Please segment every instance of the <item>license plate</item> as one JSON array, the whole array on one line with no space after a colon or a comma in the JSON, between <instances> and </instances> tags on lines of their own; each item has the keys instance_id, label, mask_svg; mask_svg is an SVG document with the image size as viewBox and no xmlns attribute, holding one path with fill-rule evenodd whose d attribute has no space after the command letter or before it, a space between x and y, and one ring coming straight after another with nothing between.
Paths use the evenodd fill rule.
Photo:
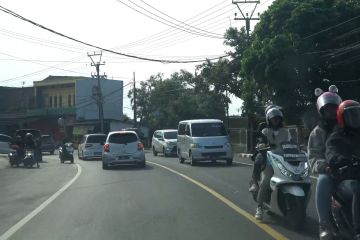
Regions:
<instances>
[{"instance_id":1,"label":"license plate","mask_svg":"<svg viewBox=\"0 0 360 240\"><path fill-rule=\"evenodd\" d=\"M94 155L102 155L102 152L94 152Z\"/></svg>"},{"instance_id":2,"label":"license plate","mask_svg":"<svg viewBox=\"0 0 360 240\"><path fill-rule=\"evenodd\" d=\"M120 156L119 155L118 160L124 160L129 159L129 156Z\"/></svg>"}]
</instances>

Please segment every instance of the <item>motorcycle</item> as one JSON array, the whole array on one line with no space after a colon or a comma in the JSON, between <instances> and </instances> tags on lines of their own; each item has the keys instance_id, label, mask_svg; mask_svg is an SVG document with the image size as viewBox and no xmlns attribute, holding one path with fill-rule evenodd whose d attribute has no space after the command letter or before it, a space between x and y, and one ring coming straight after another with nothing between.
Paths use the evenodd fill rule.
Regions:
<instances>
[{"instance_id":1,"label":"motorcycle","mask_svg":"<svg viewBox=\"0 0 360 240\"><path fill-rule=\"evenodd\" d=\"M22 151L18 145L11 145L12 150L8 153L9 163L11 167L17 166L18 168L20 164L23 163L23 155Z\"/></svg>"},{"instance_id":2,"label":"motorcycle","mask_svg":"<svg viewBox=\"0 0 360 240\"><path fill-rule=\"evenodd\" d=\"M38 169L40 167L39 162L37 160L36 156L34 154L34 149L30 148L26 148L25 151L25 155L23 159L23 163L25 167L29 167L29 168L33 167L34 164L36 164Z\"/></svg>"},{"instance_id":3,"label":"motorcycle","mask_svg":"<svg viewBox=\"0 0 360 240\"><path fill-rule=\"evenodd\" d=\"M352 222L352 194L351 185L354 182L359 181L359 179L355 180L344 180L340 182L332 198L331 211L332 223L336 239L354 239L355 235L354 234L354 230ZM346 166L339 169L339 173L341 174L346 171L350 169L354 170L358 172L360 171L360 158L354 156L350 165L351 166Z\"/></svg>"},{"instance_id":4,"label":"motorcycle","mask_svg":"<svg viewBox=\"0 0 360 240\"><path fill-rule=\"evenodd\" d=\"M297 145L290 142L285 142L277 147L262 146L258 151L267 157L267 164L263 168L260 180L258 184L260 190L267 175L268 176L272 176L270 180L270 187L268 197L263 205L265 210L267 210L269 214L274 213L278 215L284 216L292 228L296 229L304 225L306 214L306 210L311 194L311 182L309 174L310 168L307 156L304 151L303 153ZM257 202L259 201L259 190L252 192L254 200Z\"/></svg>"},{"instance_id":5,"label":"motorcycle","mask_svg":"<svg viewBox=\"0 0 360 240\"><path fill-rule=\"evenodd\" d=\"M74 163L74 158L73 154L74 150L73 145L72 143L65 143L65 144L59 147L59 154L60 162L63 163L66 161L71 161L69 162Z\"/></svg>"}]
</instances>

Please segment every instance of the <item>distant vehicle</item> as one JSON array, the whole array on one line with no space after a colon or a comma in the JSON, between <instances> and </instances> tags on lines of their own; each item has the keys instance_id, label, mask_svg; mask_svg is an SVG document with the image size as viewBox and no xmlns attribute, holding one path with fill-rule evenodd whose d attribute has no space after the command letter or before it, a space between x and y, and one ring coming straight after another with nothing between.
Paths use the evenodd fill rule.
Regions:
<instances>
[{"instance_id":1,"label":"distant vehicle","mask_svg":"<svg viewBox=\"0 0 360 240\"><path fill-rule=\"evenodd\" d=\"M104 146L103 157L102 156L103 164L102 162L103 169L107 169L112 166L124 165L132 164L137 165L140 167L145 167L146 163L143 143L140 140L136 132L132 131L117 131L115 132L111 132L109 133Z\"/></svg>"},{"instance_id":2,"label":"distant vehicle","mask_svg":"<svg viewBox=\"0 0 360 240\"><path fill-rule=\"evenodd\" d=\"M88 135L84 135L78 147L78 158L84 160L100 158L102 157L103 147L104 144L106 140L107 135L105 134L86 134Z\"/></svg>"},{"instance_id":3,"label":"distant vehicle","mask_svg":"<svg viewBox=\"0 0 360 240\"><path fill-rule=\"evenodd\" d=\"M178 131L177 150L180 163L184 163L186 159L190 160L191 165L195 165L197 162L210 160L214 162L217 160L226 160L227 164L231 165L233 161L233 153L228 134L222 121L214 119L202 119L200 120L188 120L179 122Z\"/></svg>"},{"instance_id":4,"label":"distant vehicle","mask_svg":"<svg viewBox=\"0 0 360 240\"><path fill-rule=\"evenodd\" d=\"M154 132L152 140L152 148L154 156L157 156L158 153L161 153L166 157L170 155L176 155L177 153L177 129L169 129L165 130L158 130Z\"/></svg>"},{"instance_id":5,"label":"distant vehicle","mask_svg":"<svg viewBox=\"0 0 360 240\"><path fill-rule=\"evenodd\" d=\"M0 134L0 153L3 154L9 154L12 150L10 146L11 146L11 144L14 140L10 136L2 134Z\"/></svg>"},{"instance_id":6,"label":"distant vehicle","mask_svg":"<svg viewBox=\"0 0 360 240\"><path fill-rule=\"evenodd\" d=\"M42 135L41 137L42 141L41 148L42 152L49 152L50 154L54 154L56 148L55 143L53 139L50 135Z\"/></svg>"},{"instance_id":7,"label":"distant vehicle","mask_svg":"<svg viewBox=\"0 0 360 240\"><path fill-rule=\"evenodd\" d=\"M61 163L64 163L66 161L71 161L69 162L74 163L73 150L74 152L73 145L71 142L67 142L69 143L62 144L59 148L59 158Z\"/></svg>"},{"instance_id":8,"label":"distant vehicle","mask_svg":"<svg viewBox=\"0 0 360 240\"><path fill-rule=\"evenodd\" d=\"M33 139L35 143L35 148L33 152L34 157L36 160L36 162L42 162L42 155L41 146L42 144L41 133L39 130L33 129L20 129L15 131L15 136L20 136L23 140L23 141L25 140L25 136L27 133L31 133L33 135Z\"/></svg>"}]
</instances>

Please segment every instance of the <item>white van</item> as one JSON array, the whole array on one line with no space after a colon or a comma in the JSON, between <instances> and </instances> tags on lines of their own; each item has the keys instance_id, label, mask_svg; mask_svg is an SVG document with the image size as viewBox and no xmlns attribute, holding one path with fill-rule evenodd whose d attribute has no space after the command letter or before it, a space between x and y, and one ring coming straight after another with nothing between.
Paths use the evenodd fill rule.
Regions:
<instances>
[{"instance_id":1,"label":"white van","mask_svg":"<svg viewBox=\"0 0 360 240\"><path fill-rule=\"evenodd\" d=\"M191 165L193 165L200 161L207 161L226 160L227 164L231 166L233 159L233 153L228 134L222 121L215 119L202 119L200 120L188 120L179 122L178 131L178 138L177 143L178 155L180 163L184 163L186 159L190 160Z\"/></svg>"}]
</instances>

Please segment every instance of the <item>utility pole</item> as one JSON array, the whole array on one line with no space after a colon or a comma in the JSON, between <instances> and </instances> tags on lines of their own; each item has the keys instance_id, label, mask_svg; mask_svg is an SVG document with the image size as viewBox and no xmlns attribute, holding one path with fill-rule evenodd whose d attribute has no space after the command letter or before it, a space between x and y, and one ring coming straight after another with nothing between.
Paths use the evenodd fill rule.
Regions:
<instances>
[{"instance_id":1,"label":"utility pole","mask_svg":"<svg viewBox=\"0 0 360 240\"><path fill-rule=\"evenodd\" d=\"M229 108L228 95L228 91L226 88L226 96L227 100L226 98L227 104L226 110L227 114L226 112L227 116L227 127L229 130L230 126L229 112Z\"/></svg>"},{"instance_id":2,"label":"utility pole","mask_svg":"<svg viewBox=\"0 0 360 240\"><path fill-rule=\"evenodd\" d=\"M134 98L133 98L134 114L134 128L138 127L137 126L137 112L136 97L136 87L135 76L135 72L133 72L133 94Z\"/></svg>"},{"instance_id":3,"label":"utility pole","mask_svg":"<svg viewBox=\"0 0 360 240\"><path fill-rule=\"evenodd\" d=\"M232 3L236 5L240 12L242 16L242 18L240 18L236 17L237 15L237 13L235 13L235 18L233 19L238 20L245 20L245 25L247 33L247 38L249 42L250 36L250 21L253 20L260 20L260 18L258 16L257 18L253 18L253 15L257 6L260 2L260 0L232 0ZM243 3L255 3L255 6L251 13L250 18L248 14L249 13L244 14L239 5L239 4ZM259 16L259 12L258 15Z\"/></svg>"},{"instance_id":4,"label":"utility pole","mask_svg":"<svg viewBox=\"0 0 360 240\"><path fill-rule=\"evenodd\" d=\"M253 17L253 15L257 6L260 2L260 0L232 0L232 3L236 5L240 12L242 16L242 18L240 18L236 17L238 13L235 13L235 20L245 20L245 27L247 34L247 43L250 44L250 24L251 20L260 20L259 16L260 16L259 12L257 18ZM249 137L248 139L250 143L250 147L248 144L248 148L247 151L251 151L253 147L254 139L254 123L253 125L254 118L252 114L248 114L248 128L250 131ZM248 13L244 14L239 5L239 4L243 4L241 3L255 3L255 5L250 15L250 18Z\"/></svg>"},{"instance_id":5,"label":"utility pole","mask_svg":"<svg viewBox=\"0 0 360 240\"><path fill-rule=\"evenodd\" d=\"M104 133L104 123L103 104L103 99L101 87L100 76L100 67L101 65L105 65L105 61L101 63L102 52L98 53L95 53L95 52L91 54L88 53L88 55L92 61L91 66L95 66L96 70L97 83L96 90L94 94L95 99L98 106L98 112L100 124L101 133ZM99 61L95 62L93 58L94 57L99 57ZM94 75L91 76L94 77Z\"/></svg>"}]
</instances>

